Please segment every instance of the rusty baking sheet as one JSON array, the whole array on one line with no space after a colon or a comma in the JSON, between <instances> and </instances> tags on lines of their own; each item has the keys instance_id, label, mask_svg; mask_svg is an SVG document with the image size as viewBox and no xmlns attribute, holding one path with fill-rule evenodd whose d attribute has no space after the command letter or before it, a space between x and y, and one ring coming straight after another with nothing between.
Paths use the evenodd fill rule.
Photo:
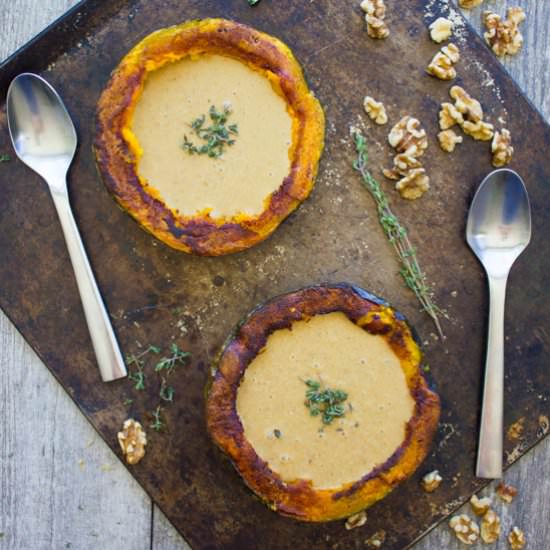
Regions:
<instances>
[{"instance_id":1,"label":"rusty baking sheet","mask_svg":"<svg viewBox=\"0 0 550 550\"><path fill-rule=\"evenodd\" d=\"M262 549L357 548L379 528L387 531L386 548L403 548L422 535L484 484L473 476L488 300L483 272L464 242L465 214L476 186L490 169L488 147L467 139L452 156L441 152L436 143L438 105L447 98L448 84L424 75L424 68L437 49L427 36L426 25L441 14L433 1L409 0L387 14L392 34L385 42L367 38L359 9L338 0L263 0L253 9L243 0L85 0L0 68L0 86L3 96L12 77L25 69L41 73L60 91L76 123L80 144L70 175L72 203L89 255L124 352L135 353L148 344L167 346L171 341L193 352L193 362L172 378L177 395L175 405L165 408L167 430L158 434L149 429L150 443L145 460L130 470L185 538L197 549ZM279 293L321 281L350 281L381 295L409 317L421 337L431 377L442 398L443 410L440 428L431 453L416 475L371 509L367 525L347 532L342 522L317 525L299 523L270 512L248 490L205 433L203 393L210 364L232 327L255 305ZM273 34L288 43L304 66L308 80L327 111L327 143L316 187L310 199L265 242L246 252L220 258L196 258L169 249L144 232L116 206L98 177L91 148L95 103L112 70L126 51L149 32L184 20L209 16L229 17ZM152 375L147 392L133 392L130 380L105 385L100 381L62 234L44 183L16 160L0 165L0 305L108 444L119 454L115 434L129 413L150 423L148 412L157 406L158 383ZM506 440L507 463L511 463L544 436L538 418L549 413L549 383L546 371L550 353L550 309L540 306L549 302L550 216L546 204L550 183L550 129L471 29L457 15L457 42L462 51L458 82L483 103L490 120L511 130L516 151L512 166L525 177L533 205L534 241L511 271L506 320L506 392L505 427L524 417L524 431L517 441ZM362 125L369 135L372 168L388 164L391 157L384 138L388 128L373 127L360 112L365 92L386 102L391 122L408 113L417 116L427 128L431 143L425 158L433 188L422 200L405 204L385 182L396 212L407 224L439 303L448 313L446 342L436 340L433 326L399 278L394 257L377 223L373 204L351 168L353 153L349 137L349 125ZM437 467L446 481L431 496L418 489L420 476ZM0 152L10 152L4 104L0 113ZM129 408L122 403L130 396L135 400Z\"/></svg>"}]
</instances>

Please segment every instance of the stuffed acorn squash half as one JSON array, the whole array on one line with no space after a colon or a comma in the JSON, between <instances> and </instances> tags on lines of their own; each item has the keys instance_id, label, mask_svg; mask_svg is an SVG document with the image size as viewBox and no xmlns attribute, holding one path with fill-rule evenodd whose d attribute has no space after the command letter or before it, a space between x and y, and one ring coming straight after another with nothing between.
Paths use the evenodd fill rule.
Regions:
<instances>
[{"instance_id":1,"label":"stuffed acorn squash half","mask_svg":"<svg viewBox=\"0 0 550 550\"><path fill-rule=\"evenodd\" d=\"M310 193L313 187L324 138L324 116L321 106L308 87L299 64L288 47L278 39L241 24L221 19L206 19L160 30L146 37L129 52L114 71L98 103L95 147L97 162L105 183L121 206L147 230L171 247L190 253L215 256L243 250L265 239Z\"/></svg>"},{"instance_id":2,"label":"stuffed acorn squash half","mask_svg":"<svg viewBox=\"0 0 550 550\"><path fill-rule=\"evenodd\" d=\"M311 287L276 298L252 312L225 345L210 383L207 396L207 424L213 440L229 457L247 485L272 509L299 520L318 522L348 517L378 501L413 473L427 454L439 418L440 404L438 396L428 388L420 368L421 353L404 319L384 302L356 287L343 284Z\"/></svg>"}]
</instances>

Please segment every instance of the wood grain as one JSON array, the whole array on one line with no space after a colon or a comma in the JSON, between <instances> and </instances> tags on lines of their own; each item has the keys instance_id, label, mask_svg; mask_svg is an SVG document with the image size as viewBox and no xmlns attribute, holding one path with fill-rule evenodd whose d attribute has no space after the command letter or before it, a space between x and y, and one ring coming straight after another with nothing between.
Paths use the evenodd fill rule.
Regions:
<instances>
[{"instance_id":1,"label":"wood grain","mask_svg":"<svg viewBox=\"0 0 550 550\"><path fill-rule=\"evenodd\" d=\"M184 547L180 537L156 511L153 515L155 529L151 535L151 502L127 473L118 463L100 438L87 449L86 444L92 440L94 432L46 370L2 315L1 323L0 375L4 381L0 390L1 466L0 531L4 533L0 546L7 543L9 548L62 548L70 542L73 548L131 548L152 548L165 550ZM507 479L521 486L521 496L506 512L506 522L514 522L526 529L534 548L544 548L550 540L547 523L542 520L548 516L548 480L543 484L545 463L550 457L550 446L548 440L510 469ZM525 30L526 44L519 56L506 65L541 111L550 118L550 97L545 91L550 83L548 71L550 47L542 41L549 31L550 9L547 3L526 0L512 3L523 5L528 14ZM71 5L72 1L50 0L45 7L31 0L1 0L0 26L4 39L0 45L0 58L25 41L56 15ZM443 525L420 543L419 548L456 548ZM507 2L490 3L491 8L501 11ZM479 9L472 14L473 22L479 21ZM101 468L112 463L114 470Z\"/></svg>"}]
</instances>

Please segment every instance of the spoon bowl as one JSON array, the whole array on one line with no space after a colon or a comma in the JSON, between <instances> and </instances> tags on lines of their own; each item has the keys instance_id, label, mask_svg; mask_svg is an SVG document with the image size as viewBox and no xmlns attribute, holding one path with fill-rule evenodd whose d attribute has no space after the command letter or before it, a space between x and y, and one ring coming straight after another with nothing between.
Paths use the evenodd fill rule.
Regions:
<instances>
[{"instance_id":1,"label":"spoon bowl","mask_svg":"<svg viewBox=\"0 0 550 550\"><path fill-rule=\"evenodd\" d=\"M503 405L504 367L504 309L507 278L512 265L529 243L531 238L531 213L529 200L525 184L517 173L508 169L502 169L491 172L482 182L473 199L468 218L466 232L467 242L484 267L488 277L490 296L489 324L481 423L476 470L476 476L486 478L500 478L502 473Z\"/></svg>"},{"instance_id":2,"label":"spoon bowl","mask_svg":"<svg viewBox=\"0 0 550 550\"><path fill-rule=\"evenodd\" d=\"M13 80L8 90L7 103L8 127L15 151L20 160L48 181L64 182L65 176L72 161L77 147L77 135L71 119L59 95L45 80L31 73L23 73Z\"/></svg>"},{"instance_id":3,"label":"spoon bowl","mask_svg":"<svg viewBox=\"0 0 550 550\"><path fill-rule=\"evenodd\" d=\"M77 135L69 114L60 97L50 84L39 76L31 73L23 73L13 80L8 90L6 105L9 130L14 149L19 159L46 180L61 223L74 272L93 346L103 381L110 381L127 376L126 368L91 268L70 206L66 177L77 147Z\"/></svg>"}]
</instances>

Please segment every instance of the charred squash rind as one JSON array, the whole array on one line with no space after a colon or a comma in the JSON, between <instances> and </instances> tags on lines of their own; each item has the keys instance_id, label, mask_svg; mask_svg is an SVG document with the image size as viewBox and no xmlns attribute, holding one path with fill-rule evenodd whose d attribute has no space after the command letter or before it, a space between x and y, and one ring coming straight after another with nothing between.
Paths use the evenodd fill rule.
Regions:
<instances>
[{"instance_id":1,"label":"charred squash rind","mask_svg":"<svg viewBox=\"0 0 550 550\"><path fill-rule=\"evenodd\" d=\"M267 238L276 228L311 193L324 143L324 114L319 102L309 90L300 66L289 48L278 39L241 24L221 19L204 19L160 30L146 37L127 54L115 70L98 103L95 149L98 166L106 184L124 210L128 211L143 227L169 246L190 253L214 256L235 252L248 248ZM243 62L269 79L275 91L285 99L292 122L292 145L290 149L291 168L289 174L274 193L266 200L265 209L259 216L239 215L233 218L211 218L207 211L193 216L182 216L163 202L158 192L141 179L137 171L137 164L141 151L138 143L130 128L133 112L141 94L147 73L173 61L208 53L228 56Z\"/></svg>"},{"instance_id":2,"label":"charred squash rind","mask_svg":"<svg viewBox=\"0 0 550 550\"><path fill-rule=\"evenodd\" d=\"M231 459L235 467L250 488L273 509L285 515L304 521L320 522L345 518L375 503L413 473L427 454L439 419L440 405L438 396L429 389L420 369L421 353L403 317L391 309L386 303L358 288L346 284L314 286L275 298L251 313L225 345L212 374L207 396L207 425L213 440ZM337 489L316 490L307 480L285 483L257 454L246 438L236 410L236 398L241 379L248 365L265 345L269 335L277 330L290 327L293 322L335 311L343 312L349 319L369 332L383 336L400 360L407 383L416 405L413 416L408 423L404 442L387 461L355 482L347 484Z\"/></svg>"}]
</instances>

